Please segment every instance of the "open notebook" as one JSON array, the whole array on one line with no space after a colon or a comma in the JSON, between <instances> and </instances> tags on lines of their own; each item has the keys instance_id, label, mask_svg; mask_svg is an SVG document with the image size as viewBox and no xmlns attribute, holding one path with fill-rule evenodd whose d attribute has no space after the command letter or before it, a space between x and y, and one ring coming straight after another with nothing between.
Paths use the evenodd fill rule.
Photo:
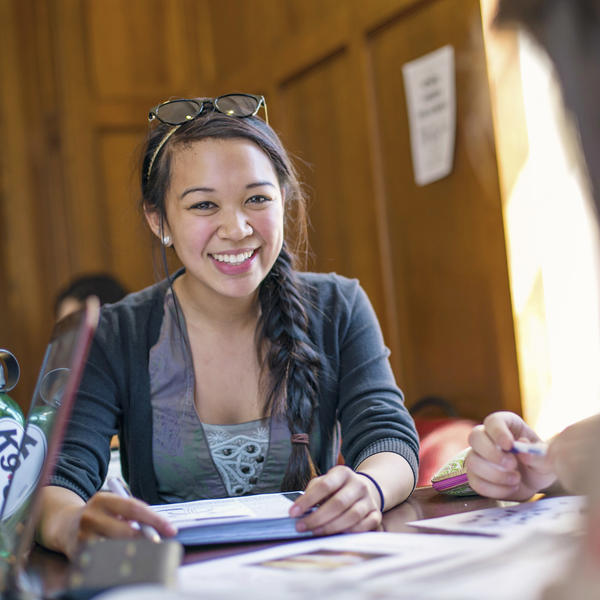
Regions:
<instances>
[{"instance_id":1,"label":"open notebook","mask_svg":"<svg viewBox=\"0 0 600 600\"><path fill-rule=\"evenodd\" d=\"M35 516L42 486L47 482L53 471L57 452L60 448L91 343L99 319L99 301L91 297L83 310L66 317L55 325L41 367L24 428L17 422L8 418L0 418L0 502L0 597L7 597L19 587L28 585L22 567L33 540Z\"/></svg>"}]
</instances>

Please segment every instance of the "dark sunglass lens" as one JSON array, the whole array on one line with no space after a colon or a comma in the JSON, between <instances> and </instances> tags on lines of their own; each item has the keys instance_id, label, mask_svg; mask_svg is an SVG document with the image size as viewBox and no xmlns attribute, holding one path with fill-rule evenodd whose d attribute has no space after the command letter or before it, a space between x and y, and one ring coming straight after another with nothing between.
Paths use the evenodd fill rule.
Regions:
<instances>
[{"instance_id":1,"label":"dark sunglass lens","mask_svg":"<svg viewBox=\"0 0 600 600\"><path fill-rule=\"evenodd\" d=\"M238 117L245 117L253 115L257 112L259 101L255 98L251 96L241 95L237 95L232 95L224 96L215 100L215 105L219 111L225 114Z\"/></svg>"},{"instance_id":2,"label":"dark sunglass lens","mask_svg":"<svg viewBox=\"0 0 600 600\"><path fill-rule=\"evenodd\" d=\"M163 122L174 125L180 124L193 119L199 114L201 107L198 103L188 100L175 100L159 106L156 112L158 118Z\"/></svg>"}]
</instances>

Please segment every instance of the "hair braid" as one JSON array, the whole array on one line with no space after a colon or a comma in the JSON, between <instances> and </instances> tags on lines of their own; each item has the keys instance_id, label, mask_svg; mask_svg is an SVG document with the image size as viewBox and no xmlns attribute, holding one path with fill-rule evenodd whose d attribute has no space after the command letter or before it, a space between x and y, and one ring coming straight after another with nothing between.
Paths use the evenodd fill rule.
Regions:
<instances>
[{"instance_id":1,"label":"hair braid","mask_svg":"<svg viewBox=\"0 0 600 600\"><path fill-rule=\"evenodd\" d=\"M291 257L284 245L271 271L261 285L259 296L262 311L257 342L259 353L263 358L264 370L270 377L265 411L271 409L274 414L285 414L291 434L309 434L312 428L318 395L317 373L320 366L319 356L308 336L308 318L303 305L300 286L294 274ZM317 472L310 455L307 443L292 443L292 449L281 487L282 491L304 489ZM264 355L264 340L270 341Z\"/></svg>"}]
</instances>

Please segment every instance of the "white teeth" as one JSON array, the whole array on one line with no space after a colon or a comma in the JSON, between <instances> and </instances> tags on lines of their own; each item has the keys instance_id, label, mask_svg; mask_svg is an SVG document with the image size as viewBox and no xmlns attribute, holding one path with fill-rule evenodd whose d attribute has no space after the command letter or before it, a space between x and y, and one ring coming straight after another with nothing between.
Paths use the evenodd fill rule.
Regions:
<instances>
[{"instance_id":1,"label":"white teeth","mask_svg":"<svg viewBox=\"0 0 600 600\"><path fill-rule=\"evenodd\" d=\"M239 264L243 262L252 256L253 251L248 251L238 254L212 254L212 256L216 261L232 264Z\"/></svg>"}]
</instances>

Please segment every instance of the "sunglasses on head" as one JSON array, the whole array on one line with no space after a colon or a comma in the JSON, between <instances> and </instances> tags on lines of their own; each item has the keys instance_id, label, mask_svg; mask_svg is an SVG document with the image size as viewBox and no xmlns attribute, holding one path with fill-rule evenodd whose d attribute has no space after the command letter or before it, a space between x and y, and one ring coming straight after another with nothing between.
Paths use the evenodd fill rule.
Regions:
<instances>
[{"instance_id":1,"label":"sunglasses on head","mask_svg":"<svg viewBox=\"0 0 600 600\"><path fill-rule=\"evenodd\" d=\"M183 124L194 120L204 113L211 111L215 111L231 117L244 118L255 116L262 105L265 115L265 121L268 125L268 115L266 102L264 96L241 93L232 93L213 98L183 99L169 100L158 105L149 111L148 118L149 122L156 120L173 127L165 135L157 146L150 160L146 176L146 182L150 179L152 168L158 154L171 135Z\"/></svg>"},{"instance_id":2,"label":"sunglasses on head","mask_svg":"<svg viewBox=\"0 0 600 600\"><path fill-rule=\"evenodd\" d=\"M191 121L208 111L215 111L231 117L246 118L257 114L262 105L265 111L265 120L268 124L268 116L266 102L263 96L240 93L232 93L213 98L183 99L170 100L162 103L152 109L147 117L150 122L156 119L165 124L175 126Z\"/></svg>"}]
</instances>

